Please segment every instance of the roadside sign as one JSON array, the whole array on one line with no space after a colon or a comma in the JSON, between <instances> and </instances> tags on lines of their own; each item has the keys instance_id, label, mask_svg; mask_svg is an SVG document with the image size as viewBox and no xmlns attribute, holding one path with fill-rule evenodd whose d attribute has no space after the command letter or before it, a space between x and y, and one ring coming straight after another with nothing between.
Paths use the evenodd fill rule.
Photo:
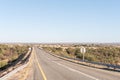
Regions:
<instances>
[{"instance_id":1,"label":"roadside sign","mask_svg":"<svg viewBox=\"0 0 120 80\"><path fill-rule=\"evenodd\" d=\"M86 48L85 47L81 47L81 50L80 48L81 53L86 53Z\"/></svg>"},{"instance_id":2,"label":"roadside sign","mask_svg":"<svg viewBox=\"0 0 120 80\"><path fill-rule=\"evenodd\" d=\"M84 56L86 52L86 48L85 47L81 47L80 51L83 55L83 62L84 60Z\"/></svg>"}]
</instances>

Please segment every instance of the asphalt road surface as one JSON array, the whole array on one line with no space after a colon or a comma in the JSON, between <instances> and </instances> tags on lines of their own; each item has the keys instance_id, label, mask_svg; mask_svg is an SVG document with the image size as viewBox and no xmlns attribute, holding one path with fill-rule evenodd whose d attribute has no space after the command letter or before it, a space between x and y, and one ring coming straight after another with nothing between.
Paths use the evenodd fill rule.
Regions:
<instances>
[{"instance_id":1,"label":"asphalt road surface","mask_svg":"<svg viewBox=\"0 0 120 80\"><path fill-rule=\"evenodd\" d=\"M35 50L34 58L33 63L33 71L32 75L28 76L28 80L120 80L120 74L119 72L115 72L104 70L93 68L85 66L84 66L70 62L63 60L53 56L48 53L47 53L43 50L36 48L34 48Z\"/></svg>"}]
</instances>

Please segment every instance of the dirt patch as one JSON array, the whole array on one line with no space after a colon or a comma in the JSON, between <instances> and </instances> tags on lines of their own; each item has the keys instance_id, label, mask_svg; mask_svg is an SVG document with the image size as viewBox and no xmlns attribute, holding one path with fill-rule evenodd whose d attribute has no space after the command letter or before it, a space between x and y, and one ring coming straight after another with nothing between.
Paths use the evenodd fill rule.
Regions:
<instances>
[{"instance_id":1,"label":"dirt patch","mask_svg":"<svg viewBox=\"0 0 120 80\"><path fill-rule=\"evenodd\" d=\"M9 80L26 80L30 73L31 75L32 73L32 68L33 60L32 62L33 56L33 52L32 50L31 56L28 63L27 62L28 65L20 71L19 71L8 79Z\"/></svg>"}]
</instances>

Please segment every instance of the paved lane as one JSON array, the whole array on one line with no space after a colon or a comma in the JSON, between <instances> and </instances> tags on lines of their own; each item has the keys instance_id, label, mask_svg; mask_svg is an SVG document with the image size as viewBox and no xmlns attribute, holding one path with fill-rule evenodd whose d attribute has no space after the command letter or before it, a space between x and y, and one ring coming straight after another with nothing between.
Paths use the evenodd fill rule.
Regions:
<instances>
[{"instance_id":1,"label":"paved lane","mask_svg":"<svg viewBox=\"0 0 120 80\"><path fill-rule=\"evenodd\" d=\"M41 72L39 68L38 63L39 63L36 56L36 52L34 48L33 51L33 57L32 68L30 69L32 69L29 74L27 80L44 80Z\"/></svg>"},{"instance_id":2,"label":"paved lane","mask_svg":"<svg viewBox=\"0 0 120 80\"><path fill-rule=\"evenodd\" d=\"M35 51L34 66L33 68L34 72L34 80L119 80L120 78L120 73L116 72L112 72L98 69L93 68L80 65L73 63L63 60L60 59L53 56L48 53L47 53L40 49L36 48L35 47ZM40 65L41 69L39 67ZM42 73L41 71L42 69Z\"/></svg>"}]
</instances>

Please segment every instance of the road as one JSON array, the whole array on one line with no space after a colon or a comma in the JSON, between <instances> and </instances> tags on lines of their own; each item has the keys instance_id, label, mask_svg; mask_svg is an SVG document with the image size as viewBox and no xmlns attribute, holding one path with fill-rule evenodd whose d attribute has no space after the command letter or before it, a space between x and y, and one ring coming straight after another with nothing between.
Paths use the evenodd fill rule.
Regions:
<instances>
[{"instance_id":1,"label":"road","mask_svg":"<svg viewBox=\"0 0 120 80\"><path fill-rule=\"evenodd\" d=\"M43 50L36 48L34 48L35 50L34 58L33 63L34 61L33 66L33 72L29 77L28 75L28 80L120 80L120 74L119 72L115 72L104 70L93 68L85 66L84 66L70 62L63 60L53 56L48 53L47 53Z\"/></svg>"}]
</instances>

